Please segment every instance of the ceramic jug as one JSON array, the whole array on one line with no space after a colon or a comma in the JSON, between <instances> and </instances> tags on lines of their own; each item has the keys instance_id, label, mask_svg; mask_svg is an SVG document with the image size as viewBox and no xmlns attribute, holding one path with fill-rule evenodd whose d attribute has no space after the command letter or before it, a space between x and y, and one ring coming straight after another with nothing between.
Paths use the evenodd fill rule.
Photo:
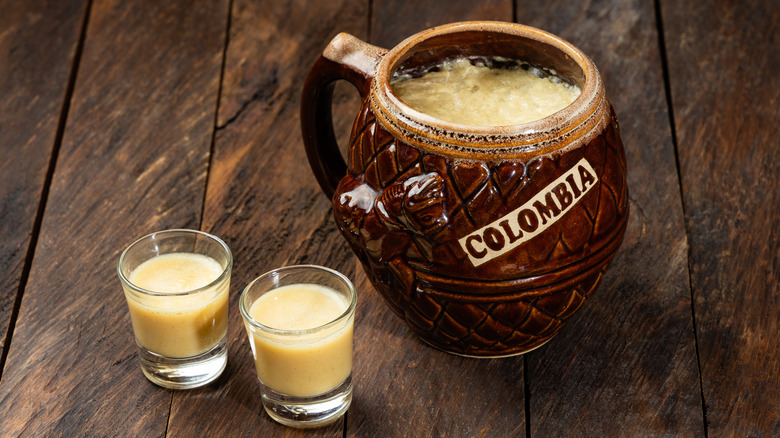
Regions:
<instances>
[{"instance_id":1,"label":"ceramic jug","mask_svg":"<svg viewBox=\"0 0 780 438\"><path fill-rule=\"evenodd\" d=\"M447 352L474 357L497 357L521 354L548 342L594 291L622 241L629 214L626 163L617 120L597 68L587 56L571 44L549 33L519 24L496 22L463 22L436 27L411 36L390 50L375 47L347 34L336 35L313 66L304 84L301 107L302 133L311 168L325 194L332 200L335 222L361 262L368 278L393 310L421 340ZM411 108L395 95L390 83L395 73L420 71L459 57L516 58L582 89L576 100L564 109L542 119L518 125L488 127L461 125L440 120ZM332 84L341 79L355 85L363 101L352 128L346 160L342 157L334 135L331 116Z\"/></svg>"}]
</instances>

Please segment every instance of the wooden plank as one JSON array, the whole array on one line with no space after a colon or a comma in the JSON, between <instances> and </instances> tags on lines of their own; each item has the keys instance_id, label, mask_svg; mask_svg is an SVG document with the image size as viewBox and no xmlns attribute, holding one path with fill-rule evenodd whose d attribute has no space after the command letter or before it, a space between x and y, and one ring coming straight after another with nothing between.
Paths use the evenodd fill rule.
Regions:
<instances>
[{"instance_id":1,"label":"wooden plank","mask_svg":"<svg viewBox=\"0 0 780 438\"><path fill-rule=\"evenodd\" d=\"M29 282L26 288L0 389L0 423L6 436L159 436L165 433L172 392L150 384L139 370L127 308L116 274L116 265L121 249L142 234L165 228L198 226L205 186L227 16L227 1L129 2L93 1L82 59Z\"/></svg>"},{"instance_id":2,"label":"wooden plank","mask_svg":"<svg viewBox=\"0 0 780 438\"><path fill-rule=\"evenodd\" d=\"M719 1L696 3L664 1L662 9L687 227L689 231L691 282L693 292L708 436L780 436L780 350L776 341L780 328L780 288L777 280L780 273L780 142L780 79L777 74L780 64L777 46L780 18L776 2L734 2Z\"/></svg>"},{"instance_id":3,"label":"wooden plank","mask_svg":"<svg viewBox=\"0 0 780 438\"><path fill-rule=\"evenodd\" d=\"M306 74L327 43L341 30L364 38L367 32L368 3L362 0L330 1L326 2L284 1L263 2L235 0L233 4L214 154L208 182L203 228L223 237L233 251L235 261L230 303L229 358L225 374L215 384L201 390L175 393L168 434L172 436L229 436L258 434L264 436L298 436L304 432L276 424L262 409L259 387L246 333L238 308L238 299L243 288L258 275L283 265L311 263L333 267L354 279L354 258L334 224L329 201L321 192L309 168L300 133L300 92ZM342 419L329 426L305 433L317 436L343 436L344 423ZM338 115L337 130L348 132L352 121L338 106L334 111Z\"/></svg>"},{"instance_id":4,"label":"wooden plank","mask_svg":"<svg viewBox=\"0 0 780 438\"><path fill-rule=\"evenodd\" d=\"M0 17L0 93L0 152L4 158L0 162L0 255L0 358L4 356L9 329L18 294L23 281L25 267L29 267L28 256L52 154L56 151L57 132L72 66L81 32L87 2L83 0L64 1L53 4L42 1L18 0L4 3ZM0 359L0 377L4 363Z\"/></svg>"},{"instance_id":5,"label":"wooden plank","mask_svg":"<svg viewBox=\"0 0 780 438\"><path fill-rule=\"evenodd\" d=\"M525 425L523 356L500 359L479 359L457 356L439 351L422 342L412 334L401 319L391 312L377 291L373 289L362 270L358 267L357 286L361 306L357 315L355 357L353 376L355 383L355 406L349 411L347 431L348 436L461 437L523 437L526 432Z\"/></svg>"},{"instance_id":6,"label":"wooden plank","mask_svg":"<svg viewBox=\"0 0 780 438\"><path fill-rule=\"evenodd\" d=\"M572 42L593 59L605 80L606 92L617 113L627 154L631 217L623 245L597 291L551 342L527 356L531 434L541 436L702 436L703 423L688 283L687 248L673 148L665 99L661 59L652 2L605 0L574 6L571 2L557 1L529 4L518 7L518 21L550 31Z\"/></svg>"},{"instance_id":7,"label":"wooden plank","mask_svg":"<svg viewBox=\"0 0 780 438\"><path fill-rule=\"evenodd\" d=\"M432 0L425 0L405 2L396 2L385 0L376 0L373 5L372 14L371 43L381 47L389 49L401 42L405 38L425 29L444 24L461 21L484 20L513 21L513 6L511 1L501 0L464 1L460 0L444 2Z\"/></svg>"},{"instance_id":8,"label":"wooden plank","mask_svg":"<svg viewBox=\"0 0 780 438\"><path fill-rule=\"evenodd\" d=\"M347 432L348 436L446 436L450 437L497 436L525 436L525 419L523 357L490 360L466 358L440 352L419 341L389 309L379 294L371 286L359 267L358 288L361 301L357 319L354 374L356 405L349 413ZM374 1L371 43L389 48L416 32L432 26L457 21L485 19L512 21L512 4L507 1L489 1L481 2L459 1L442 2L428 1L406 2Z\"/></svg>"}]
</instances>

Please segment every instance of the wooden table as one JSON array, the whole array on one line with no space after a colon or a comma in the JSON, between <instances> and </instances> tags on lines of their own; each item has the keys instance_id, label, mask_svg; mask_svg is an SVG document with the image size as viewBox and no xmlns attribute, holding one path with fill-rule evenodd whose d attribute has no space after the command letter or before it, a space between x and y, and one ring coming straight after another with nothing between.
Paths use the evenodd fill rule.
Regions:
<instances>
[{"instance_id":1,"label":"wooden table","mask_svg":"<svg viewBox=\"0 0 780 438\"><path fill-rule=\"evenodd\" d=\"M779 10L774 2L596 0L592 2L484 0L351 1L201 0L188 1L12 0L0 4L0 299L0 436L399 436L780 437L780 213L780 93ZM587 52L599 67L619 117L628 160L632 215L623 245L597 292L548 345L521 357L481 360L448 355L425 346L392 314L369 284L333 223L330 205L309 171L300 135L298 113L302 80L318 54L335 34L344 30L381 47L391 47L408 35L436 24L476 19L516 21L556 33ZM240 290L254 277L275 267L305 262L331 266L354 278L360 295L356 325L353 405L345 419L323 429L303 432L274 424L261 410L258 385L237 306ZM165 228L198 228L223 237L234 252L228 368L217 382L193 391L167 391L148 383L139 369L129 318L115 268L120 251L138 236ZM340 86L335 111L337 129L344 143L357 107L356 92Z\"/></svg>"}]
</instances>

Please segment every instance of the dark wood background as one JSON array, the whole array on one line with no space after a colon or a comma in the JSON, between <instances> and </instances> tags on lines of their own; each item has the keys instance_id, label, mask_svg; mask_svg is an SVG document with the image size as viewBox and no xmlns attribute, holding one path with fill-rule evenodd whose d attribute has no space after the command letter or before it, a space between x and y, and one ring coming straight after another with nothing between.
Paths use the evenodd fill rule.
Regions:
<instances>
[{"instance_id":1,"label":"dark wood background","mask_svg":"<svg viewBox=\"0 0 780 438\"><path fill-rule=\"evenodd\" d=\"M492 436L641 436L780 437L780 265L780 93L779 10L774 2L594 0L590 1L351 0L301 1L10 0L0 3L0 305L0 436ZM628 161L632 213L624 244L596 293L549 344L521 357L485 360L467 359L435 351L415 339L373 291L333 223L330 206L308 169L299 130L298 111L303 77L329 40L343 30L386 49L419 30L446 22L481 19L515 21L556 33L584 50L598 65L619 118ZM304 432L276 425L262 412L253 365L237 306L239 291L254 277L277 266L311 262L339 269L354 280L360 290L355 343L354 402L345 418L326 428ZM140 373L127 310L114 269L121 250L137 237L158 229L200 228L226 239L235 256L231 298L228 369L218 381L199 390L171 391L154 386ZM355 91L340 85L333 112L343 145L358 105Z\"/></svg>"}]
</instances>

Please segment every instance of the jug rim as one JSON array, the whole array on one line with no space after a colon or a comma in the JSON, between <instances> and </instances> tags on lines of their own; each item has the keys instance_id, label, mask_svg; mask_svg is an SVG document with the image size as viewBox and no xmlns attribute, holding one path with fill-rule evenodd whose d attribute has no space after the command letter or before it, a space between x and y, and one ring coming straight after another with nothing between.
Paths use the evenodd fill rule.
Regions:
<instances>
[{"instance_id":1,"label":"jug rim","mask_svg":"<svg viewBox=\"0 0 780 438\"><path fill-rule=\"evenodd\" d=\"M532 27L515 23L492 21L469 21L452 23L427 29L409 37L388 51L379 63L370 89L370 101L375 113L394 134L420 148L448 156L483 159L517 158L537 156L560 150L578 147L597 135L609 120L609 110L602 80L593 61L574 45L551 33ZM540 119L522 124L499 126L464 125L439 119L414 109L403 102L394 92L390 84L393 74L407 60L435 41L459 36L464 38L475 37L474 45L481 44L493 37L508 38L518 46L536 53L546 51L571 61L580 69L582 77L581 93L571 104L559 111ZM465 52L469 46L458 47ZM543 67L555 69L555 65ZM487 56L501 56L497 53Z\"/></svg>"}]
</instances>

